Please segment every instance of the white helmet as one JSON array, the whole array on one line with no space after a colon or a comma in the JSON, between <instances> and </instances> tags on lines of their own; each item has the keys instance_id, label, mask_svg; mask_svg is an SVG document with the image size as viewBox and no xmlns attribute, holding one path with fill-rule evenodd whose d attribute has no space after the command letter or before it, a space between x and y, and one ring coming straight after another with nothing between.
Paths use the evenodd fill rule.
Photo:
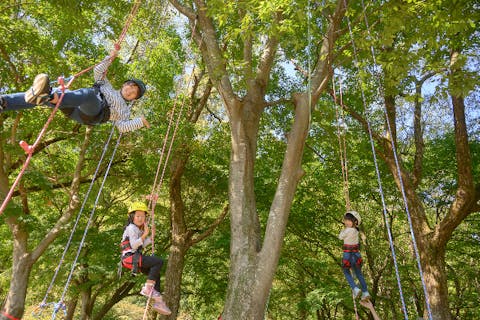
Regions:
<instances>
[{"instance_id":1,"label":"white helmet","mask_svg":"<svg viewBox=\"0 0 480 320\"><path fill-rule=\"evenodd\" d=\"M361 217L359 213L355 211L351 210L348 211L344 214L350 214L355 217L355 218L358 222L358 225L360 225L362 220L361 221Z\"/></svg>"}]
</instances>

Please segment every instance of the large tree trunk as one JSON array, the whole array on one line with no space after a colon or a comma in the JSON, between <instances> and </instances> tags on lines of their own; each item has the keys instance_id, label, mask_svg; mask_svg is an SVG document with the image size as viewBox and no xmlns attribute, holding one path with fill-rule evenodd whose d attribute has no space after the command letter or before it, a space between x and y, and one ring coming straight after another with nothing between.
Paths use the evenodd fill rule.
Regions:
<instances>
[{"instance_id":1,"label":"large tree trunk","mask_svg":"<svg viewBox=\"0 0 480 320\"><path fill-rule=\"evenodd\" d=\"M172 174L170 184L171 222L172 220L171 231L172 244L170 248L170 252L165 277L165 301L173 313L164 319L177 319L180 302L181 283L185 261L185 255L189 247L189 234L186 227L184 217L184 206L181 195L181 178L183 174L188 157L186 154L182 157L175 157L172 162ZM178 156L179 151L174 155Z\"/></svg>"},{"instance_id":2,"label":"large tree trunk","mask_svg":"<svg viewBox=\"0 0 480 320\"><path fill-rule=\"evenodd\" d=\"M433 230L428 226L423 204L415 191L409 175L406 172L402 165L401 159L399 159L400 170L402 177L401 182L398 173L398 169L395 162L391 146L387 146L386 158L386 162L394 178L400 192L405 192L408 208L412 223L413 232L423 274L423 279L419 280L424 281L433 320L446 320L451 319L448 302L448 289L445 265L445 259L446 241L438 242L438 235L432 237ZM425 310L425 319L429 319L428 312L426 305L423 309Z\"/></svg>"},{"instance_id":3,"label":"large tree trunk","mask_svg":"<svg viewBox=\"0 0 480 320\"><path fill-rule=\"evenodd\" d=\"M253 188L254 161L256 153L256 146L259 118L259 112L257 107L236 101L235 105L229 108L238 112L230 115L232 146L230 165L229 194L231 229L231 238L230 261L229 281L224 314L224 319L255 319L253 308L254 301L252 301L257 263L257 254L260 249L260 238L258 216L256 210L255 196Z\"/></svg>"},{"instance_id":4,"label":"large tree trunk","mask_svg":"<svg viewBox=\"0 0 480 320\"><path fill-rule=\"evenodd\" d=\"M276 192L270 210L262 249L259 253L255 274L253 276L255 280L255 285L252 290L254 319L263 319L266 305L279 259L289 215L298 183L304 172L301 165L305 143L308 133L310 122L310 112L311 108L309 95L305 93L294 95L294 101L295 109L294 118L294 122L288 135L287 148L285 153L281 172Z\"/></svg>"},{"instance_id":5,"label":"large tree trunk","mask_svg":"<svg viewBox=\"0 0 480 320\"><path fill-rule=\"evenodd\" d=\"M171 246L168 262L167 271L165 275L165 293L164 298L172 313L170 316L163 317L170 320L177 319L180 303L181 284L182 280L184 264L185 264L185 254L188 249L188 245L185 244L184 236L176 234Z\"/></svg>"},{"instance_id":6,"label":"large tree trunk","mask_svg":"<svg viewBox=\"0 0 480 320\"><path fill-rule=\"evenodd\" d=\"M191 21L193 36L201 52L213 84L218 91L228 112L231 135L231 149L229 187L231 234L229 283L223 315L224 320L238 320L263 319L267 300L277 266L289 213L297 184L302 174L301 161L310 119L310 112L327 84L331 70L334 44L339 34L339 27L345 12L346 0L338 0L336 8L329 17L329 25L321 43L318 48L318 58L311 76L311 91L301 94L292 94L295 106L294 122L290 133L277 190L270 211L265 233L265 239L262 246L259 218L257 213L254 186L254 162L256 157L257 139L260 118L266 106L265 99L271 71L275 61L279 40L274 30L282 21L282 12L274 12L272 22L272 34L266 34L258 48L254 45L252 36L246 36L243 45L243 74L235 75L242 78L246 86L242 91L246 94L241 97L235 93L230 79L233 75L227 73L226 62L220 44L214 22L208 14L207 2L200 0L195 0L191 7L185 6L174 0L169 1ZM259 50L261 53L255 63L253 57Z\"/></svg>"},{"instance_id":7,"label":"large tree trunk","mask_svg":"<svg viewBox=\"0 0 480 320\"><path fill-rule=\"evenodd\" d=\"M433 320L444 320L452 319L448 302L448 290L446 269L445 260L445 247L434 247L429 249L426 254L429 257L423 266L424 272L424 277L428 294ZM424 312L424 318L428 320L428 315Z\"/></svg>"},{"instance_id":8,"label":"large tree trunk","mask_svg":"<svg viewBox=\"0 0 480 320\"><path fill-rule=\"evenodd\" d=\"M21 319L24 312L24 306L29 276L33 263L31 256L27 251L28 234L23 223L20 223L16 217L8 217L7 221L13 232L14 243L13 244L13 256L12 277L6 302L4 309L8 315ZM2 314L2 319L8 320L8 317Z\"/></svg>"},{"instance_id":9,"label":"large tree trunk","mask_svg":"<svg viewBox=\"0 0 480 320\"><path fill-rule=\"evenodd\" d=\"M190 247L196 243L206 238L223 219L225 214L221 215L217 221L212 224L208 230L194 240L192 238L195 232L188 230L185 220L185 208L182 196L182 189L181 185L186 166L190 155L190 151L188 147L193 140L193 131L185 137L186 142L174 150L171 163L171 174L169 187L171 220L171 239L172 243L166 269L165 278L165 293L164 298L172 313L170 316L160 316L161 319L176 320L180 306L181 286L185 261L185 256ZM206 106L211 93L212 86L211 82L207 79L203 92L199 95L200 84L205 75L203 71L198 74L195 74L193 87L190 93L191 101L190 112L187 117L189 122L193 124L196 123L202 111Z\"/></svg>"}]
</instances>

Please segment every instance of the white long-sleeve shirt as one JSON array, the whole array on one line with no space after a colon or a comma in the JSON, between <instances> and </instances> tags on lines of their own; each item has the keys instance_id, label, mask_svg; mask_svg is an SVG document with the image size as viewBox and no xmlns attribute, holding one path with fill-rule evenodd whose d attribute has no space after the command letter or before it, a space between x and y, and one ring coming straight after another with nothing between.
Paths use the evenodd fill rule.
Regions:
<instances>
[{"instance_id":1,"label":"white long-sleeve shirt","mask_svg":"<svg viewBox=\"0 0 480 320\"><path fill-rule=\"evenodd\" d=\"M120 90L115 90L104 75L111 62L110 57L108 57L94 68L94 76L95 82L100 82L101 84L99 88L110 108L110 116L109 120L113 121L118 130L123 133L136 130L144 126L142 119L138 117L130 120L131 111L128 105L121 95Z\"/></svg>"},{"instance_id":2,"label":"white long-sleeve shirt","mask_svg":"<svg viewBox=\"0 0 480 320\"><path fill-rule=\"evenodd\" d=\"M359 238L358 234L359 234L358 230L355 228L349 227L351 228L344 228L340 233L338 237L339 239L343 240L345 245L355 245L359 244Z\"/></svg>"},{"instance_id":3,"label":"white long-sleeve shirt","mask_svg":"<svg viewBox=\"0 0 480 320\"><path fill-rule=\"evenodd\" d=\"M130 244L131 248L130 250L126 250L121 254L125 254L129 252L136 252L139 247L145 248L147 245L151 244L151 239L152 238L148 237L144 240L143 241L141 237L143 233L143 231L134 224L132 223L125 228L122 238L122 243L128 237Z\"/></svg>"}]
</instances>

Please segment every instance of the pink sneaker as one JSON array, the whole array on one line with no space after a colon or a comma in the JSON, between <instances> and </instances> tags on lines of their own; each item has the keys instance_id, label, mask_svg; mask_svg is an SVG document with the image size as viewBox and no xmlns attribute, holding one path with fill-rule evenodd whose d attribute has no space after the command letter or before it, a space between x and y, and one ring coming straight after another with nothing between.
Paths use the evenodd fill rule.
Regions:
<instances>
[{"instance_id":1,"label":"pink sneaker","mask_svg":"<svg viewBox=\"0 0 480 320\"><path fill-rule=\"evenodd\" d=\"M163 315L170 315L171 313L171 311L163 300L163 299L160 295L160 297L155 299L156 302L153 305L153 309L157 312Z\"/></svg>"},{"instance_id":2,"label":"pink sneaker","mask_svg":"<svg viewBox=\"0 0 480 320\"><path fill-rule=\"evenodd\" d=\"M157 291L155 290L153 285L144 285L142 288L142 290L140 292L141 295L148 297L156 298L161 297L161 294Z\"/></svg>"}]
</instances>

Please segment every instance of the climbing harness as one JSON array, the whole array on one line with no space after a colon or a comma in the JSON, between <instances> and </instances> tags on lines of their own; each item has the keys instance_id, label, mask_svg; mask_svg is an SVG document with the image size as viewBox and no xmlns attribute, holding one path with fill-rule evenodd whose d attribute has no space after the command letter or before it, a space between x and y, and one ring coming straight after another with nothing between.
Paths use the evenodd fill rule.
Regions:
<instances>
[{"instance_id":1,"label":"climbing harness","mask_svg":"<svg viewBox=\"0 0 480 320\"><path fill-rule=\"evenodd\" d=\"M138 247L134 252L131 246L129 237L125 237L127 238L121 242L121 254L122 252L121 260L122 266L126 268L131 270L131 275L136 276L138 272L142 265L142 246Z\"/></svg>"}]
</instances>

